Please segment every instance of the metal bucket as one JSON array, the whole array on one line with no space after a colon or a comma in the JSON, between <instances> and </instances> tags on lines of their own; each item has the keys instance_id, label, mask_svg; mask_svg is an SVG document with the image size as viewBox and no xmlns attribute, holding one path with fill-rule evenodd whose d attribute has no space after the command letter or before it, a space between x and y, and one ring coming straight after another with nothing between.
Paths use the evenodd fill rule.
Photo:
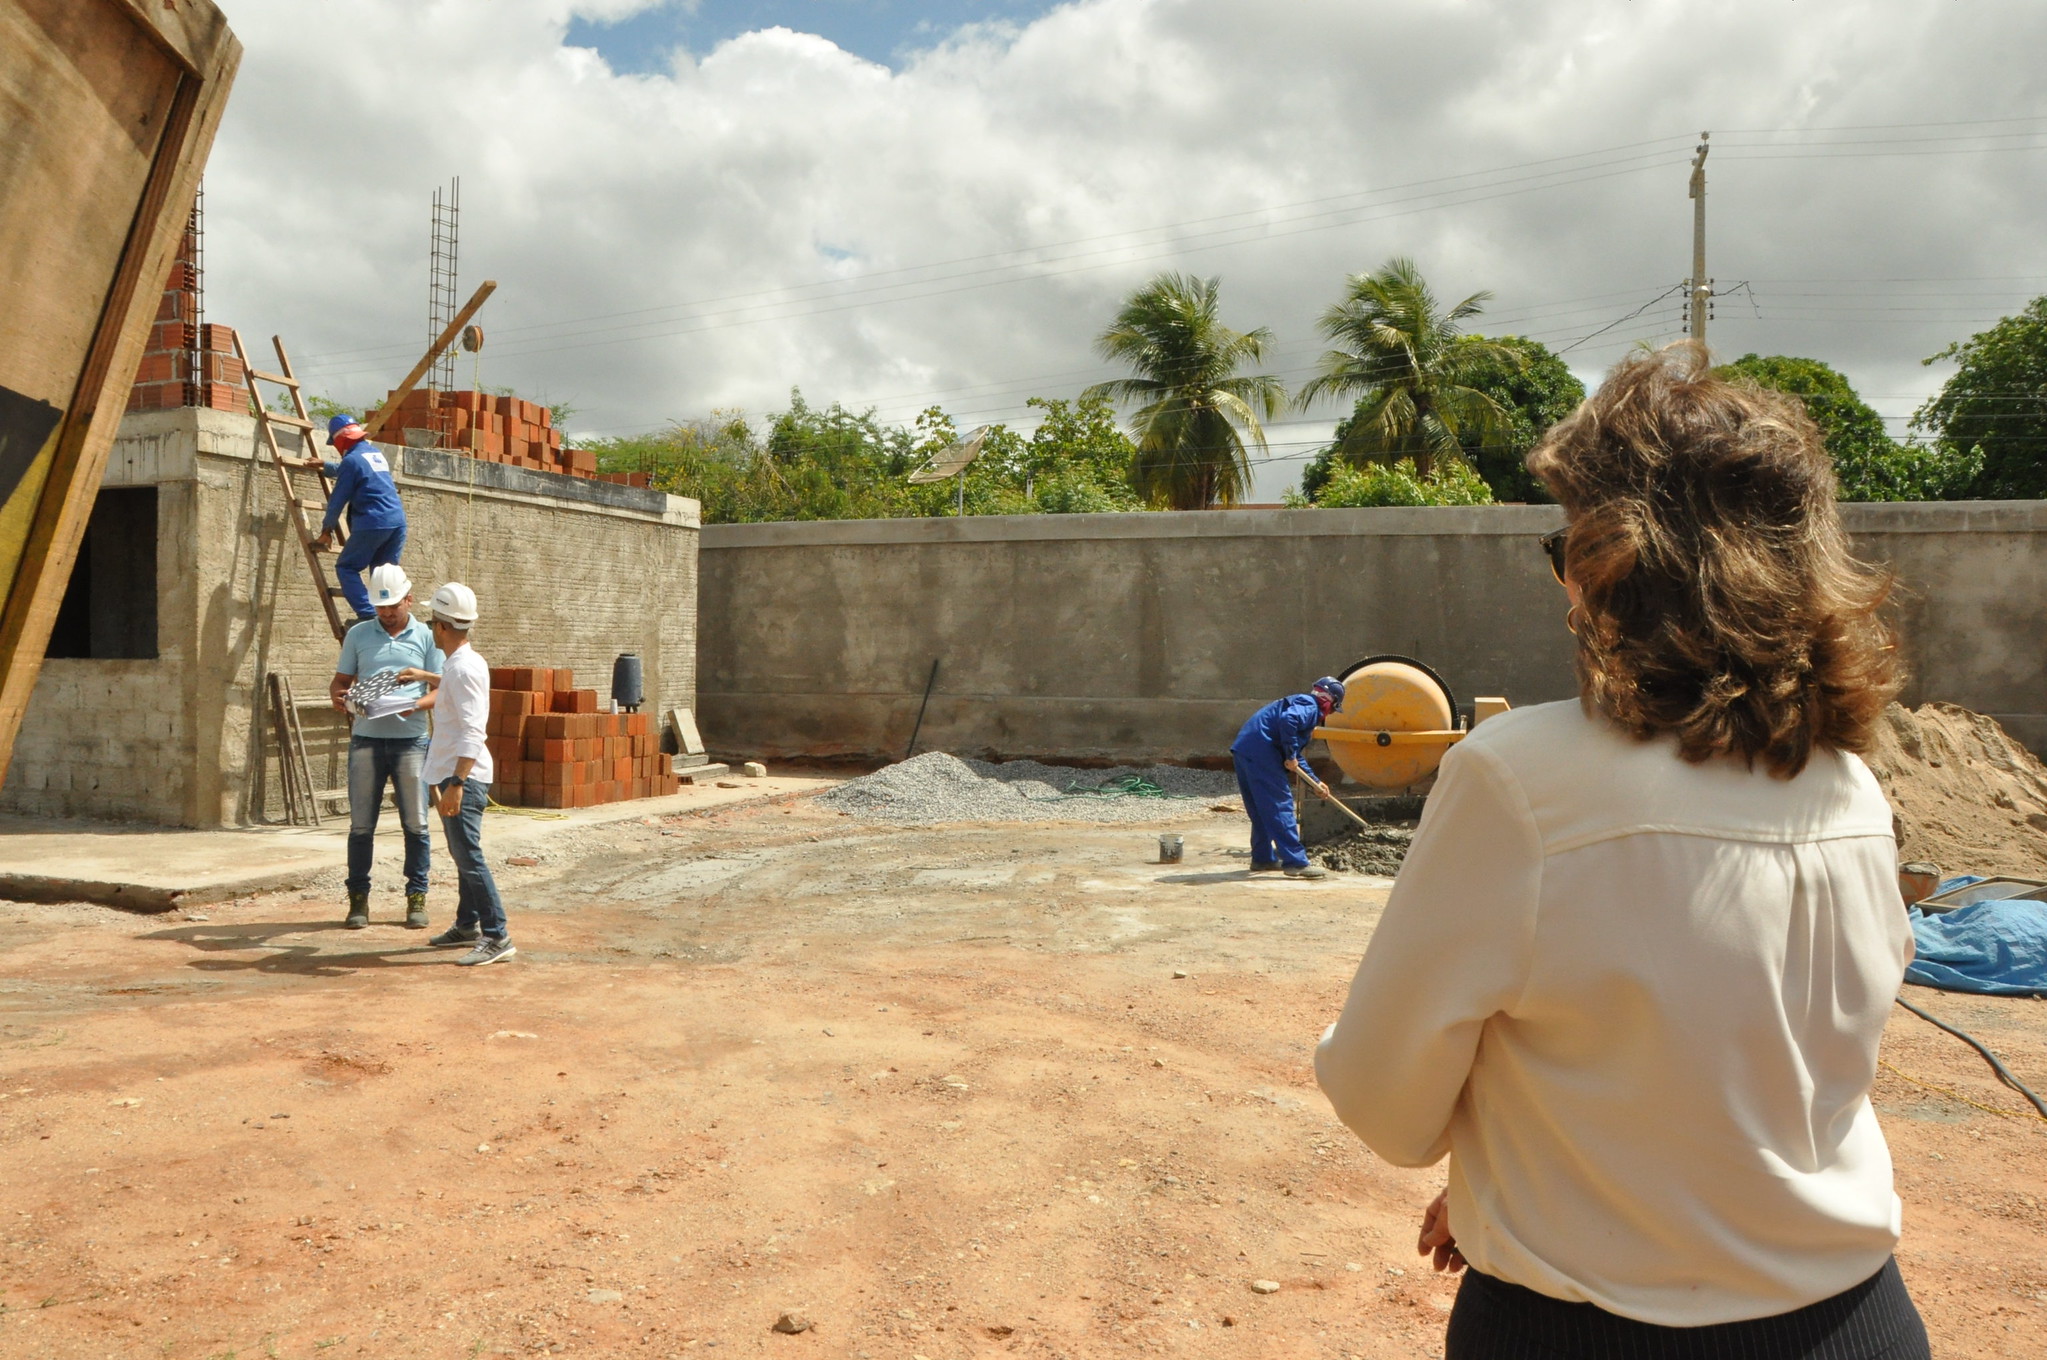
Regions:
<instances>
[{"instance_id":1,"label":"metal bucket","mask_svg":"<svg viewBox=\"0 0 2047 1360\"><path fill-rule=\"evenodd\" d=\"M1180 863L1183 855L1183 836L1176 834L1161 834L1158 839L1159 855L1158 862L1164 864Z\"/></svg>"}]
</instances>

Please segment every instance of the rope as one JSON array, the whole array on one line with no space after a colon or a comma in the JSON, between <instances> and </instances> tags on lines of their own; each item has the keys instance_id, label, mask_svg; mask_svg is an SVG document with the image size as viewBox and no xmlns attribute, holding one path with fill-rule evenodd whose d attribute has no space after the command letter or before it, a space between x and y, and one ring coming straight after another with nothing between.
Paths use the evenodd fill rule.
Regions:
<instances>
[{"instance_id":1,"label":"rope","mask_svg":"<svg viewBox=\"0 0 2047 1360\"><path fill-rule=\"evenodd\" d=\"M567 820L567 814L563 812L532 808L507 806L499 803L487 794L486 812L528 817L543 820Z\"/></svg>"},{"instance_id":2,"label":"rope","mask_svg":"<svg viewBox=\"0 0 2047 1360\"><path fill-rule=\"evenodd\" d=\"M1942 1030L1962 1040L1976 1050L1987 1062L2002 1083L2025 1097L2043 1120L2047 1120L2047 1103L2014 1076L1994 1053L1971 1035L1905 1000L1900 996L1895 999L1897 1004Z\"/></svg>"},{"instance_id":3,"label":"rope","mask_svg":"<svg viewBox=\"0 0 2047 1360\"><path fill-rule=\"evenodd\" d=\"M2021 1113L1983 1104L1960 1094L1948 1088L1936 1085L1906 1074L1886 1060L1879 1060L1879 1066L1908 1083L1939 1094L1945 1097L1976 1109L2004 1118L2021 1118Z\"/></svg>"},{"instance_id":4,"label":"rope","mask_svg":"<svg viewBox=\"0 0 2047 1360\"><path fill-rule=\"evenodd\" d=\"M1076 783L1068 786L1063 796L1074 798L1108 798L1193 799L1194 795L1170 794L1159 785L1140 776L1129 775L1090 788Z\"/></svg>"}]
</instances>

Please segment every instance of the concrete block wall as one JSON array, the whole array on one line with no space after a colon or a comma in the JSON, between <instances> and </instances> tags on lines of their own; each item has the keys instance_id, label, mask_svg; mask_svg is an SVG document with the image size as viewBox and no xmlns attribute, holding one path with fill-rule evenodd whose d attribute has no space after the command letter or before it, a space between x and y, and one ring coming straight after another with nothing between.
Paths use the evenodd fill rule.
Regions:
<instances>
[{"instance_id":1,"label":"concrete block wall","mask_svg":"<svg viewBox=\"0 0 2047 1360\"><path fill-rule=\"evenodd\" d=\"M1575 694L1564 600L1535 541L1563 521L1555 507L1504 507L1220 512L798 523L707 527L703 540L698 718L709 743L720 752L898 759L908 740L932 660L941 664L919 746L964 754L1182 760L1217 759L1255 706L1375 652L1417 655L1442 673L1460 698L1502 694L1519 706ZM1912 702L1941 698L1993 714L2033 749L2047 752L2047 694L2042 694L2040 653L2047 626L2047 503L1846 505L1843 515L1861 554L1897 572Z\"/></svg>"},{"instance_id":2,"label":"concrete block wall","mask_svg":"<svg viewBox=\"0 0 2047 1360\"><path fill-rule=\"evenodd\" d=\"M282 819L283 803L264 676L273 670L288 676L299 700L323 699L339 652L289 525L275 467L259 456L256 422L245 415L191 408L127 416L110 460L106 484L158 486L158 661L49 661L33 695L0 802L0 810L41 815L114 817L185 826L223 826ZM404 561L422 606L436 584L460 578L477 591L482 612L473 644L494 665L573 666L580 684L608 692L612 659L622 651L641 653L650 709L694 704L698 510L694 500L409 449L394 460L410 526ZM345 780L346 725L331 709L302 711L315 785L338 788ZM177 721L159 731L130 732L112 712L109 688L119 680ZM128 767L161 771L144 792L113 794L111 772Z\"/></svg>"}]
</instances>

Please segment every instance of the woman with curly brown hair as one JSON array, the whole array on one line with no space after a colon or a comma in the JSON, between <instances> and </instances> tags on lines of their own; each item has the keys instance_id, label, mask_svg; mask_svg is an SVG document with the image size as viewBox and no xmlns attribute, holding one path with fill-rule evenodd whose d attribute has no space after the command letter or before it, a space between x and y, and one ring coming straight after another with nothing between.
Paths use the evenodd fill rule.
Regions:
<instances>
[{"instance_id":1,"label":"woman with curly brown hair","mask_svg":"<svg viewBox=\"0 0 2047 1360\"><path fill-rule=\"evenodd\" d=\"M1343 1011L1317 1051L1317 1075L1342 1119L1387 1161L1417 1167L1450 1155L1448 1190L1425 1213L1421 1249L1452 1270L1468 1264L1446 1337L1449 1360L1533 1357L1926 1357L1926 1334L1891 1258L1901 1225L1888 1151L1869 1099L1883 1024L1902 977L1909 937L1897 884L1891 811L1859 753L1899 683L1891 635L1879 616L1889 580L1852 557L1836 511L1834 478L1818 432L1795 400L1713 378L1704 349L1688 343L1628 359L1527 460L1565 508L1567 529L1543 541L1568 595L1580 698L1491 718L1450 753Z\"/></svg>"}]
</instances>

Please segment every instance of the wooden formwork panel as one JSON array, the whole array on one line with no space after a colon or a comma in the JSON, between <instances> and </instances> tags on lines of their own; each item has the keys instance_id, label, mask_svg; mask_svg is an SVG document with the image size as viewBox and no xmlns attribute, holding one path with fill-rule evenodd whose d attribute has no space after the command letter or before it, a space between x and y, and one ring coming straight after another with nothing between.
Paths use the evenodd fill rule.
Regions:
<instances>
[{"instance_id":1,"label":"wooden formwork panel","mask_svg":"<svg viewBox=\"0 0 2047 1360\"><path fill-rule=\"evenodd\" d=\"M0 552L0 779L29 698L156 309L161 283L171 267L239 59L240 47L212 0L0 0Z\"/></svg>"}]
</instances>

